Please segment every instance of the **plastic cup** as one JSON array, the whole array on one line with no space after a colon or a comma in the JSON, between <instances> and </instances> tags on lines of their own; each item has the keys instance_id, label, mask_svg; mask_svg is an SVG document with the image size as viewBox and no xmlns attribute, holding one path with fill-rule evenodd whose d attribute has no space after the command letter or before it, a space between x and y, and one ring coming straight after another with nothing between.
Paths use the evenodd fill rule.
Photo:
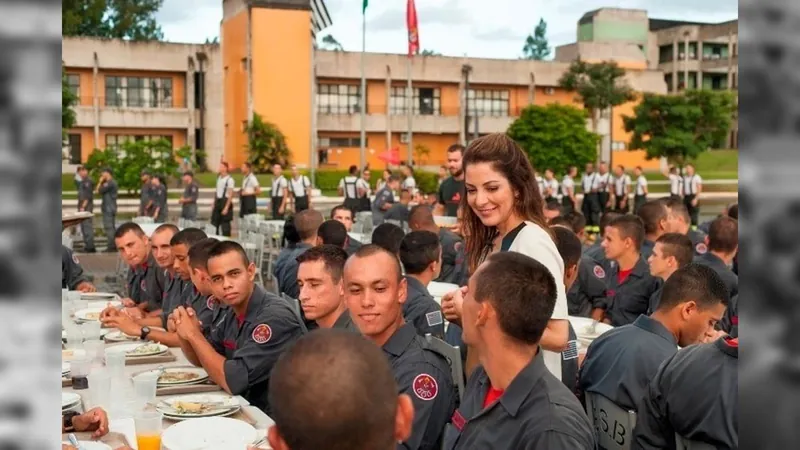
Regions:
<instances>
[{"instance_id":1,"label":"plastic cup","mask_svg":"<svg viewBox=\"0 0 800 450\"><path fill-rule=\"evenodd\" d=\"M91 401L94 407L103 407L104 409L108 409L110 402L110 387L111 381L109 373L104 369L94 369L88 376Z\"/></svg>"},{"instance_id":2,"label":"plastic cup","mask_svg":"<svg viewBox=\"0 0 800 450\"><path fill-rule=\"evenodd\" d=\"M137 445L139 450L161 450L161 437L163 416L160 412L148 410L146 411L140 411L134 414L134 421L136 432Z\"/></svg>"},{"instance_id":3,"label":"plastic cup","mask_svg":"<svg viewBox=\"0 0 800 450\"><path fill-rule=\"evenodd\" d=\"M104 341L97 339L86 339L83 344L87 357L94 363L102 362L103 357L104 353L105 345Z\"/></svg>"},{"instance_id":4,"label":"plastic cup","mask_svg":"<svg viewBox=\"0 0 800 450\"><path fill-rule=\"evenodd\" d=\"M73 390L80 390L88 388L88 380L87 380L91 367L91 360L87 358L79 358L77 359L73 359L70 364L70 376L73 382Z\"/></svg>"},{"instance_id":5,"label":"plastic cup","mask_svg":"<svg viewBox=\"0 0 800 450\"><path fill-rule=\"evenodd\" d=\"M146 406L149 403L155 403L156 397L157 380L158 380L160 374L156 372L141 374L133 378L135 396L136 400L142 403Z\"/></svg>"},{"instance_id":6,"label":"plastic cup","mask_svg":"<svg viewBox=\"0 0 800 450\"><path fill-rule=\"evenodd\" d=\"M125 353L121 352L109 352L106 348L105 355L105 362L106 368L112 378L124 378L124 369L125 365L126 357Z\"/></svg>"},{"instance_id":7,"label":"plastic cup","mask_svg":"<svg viewBox=\"0 0 800 450\"><path fill-rule=\"evenodd\" d=\"M67 348L73 350L78 349L82 347L84 338L82 329L79 327L74 325L67 327L66 331L67 339Z\"/></svg>"},{"instance_id":8,"label":"plastic cup","mask_svg":"<svg viewBox=\"0 0 800 450\"><path fill-rule=\"evenodd\" d=\"M99 340L101 336L101 325L99 321L94 321L92 322L87 322L80 325L84 336L84 339L88 341L91 340Z\"/></svg>"}]
</instances>

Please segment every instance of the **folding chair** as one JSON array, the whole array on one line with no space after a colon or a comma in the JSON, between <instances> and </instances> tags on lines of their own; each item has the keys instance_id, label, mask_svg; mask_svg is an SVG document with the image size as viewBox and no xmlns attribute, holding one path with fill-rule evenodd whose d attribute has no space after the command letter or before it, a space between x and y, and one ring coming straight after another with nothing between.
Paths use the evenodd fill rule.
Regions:
<instances>
[{"instance_id":1,"label":"folding chair","mask_svg":"<svg viewBox=\"0 0 800 450\"><path fill-rule=\"evenodd\" d=\"M435 337L428 333L425 337L429 349L443 356L447 361L451 371L451 375L458 391L459 400L462 401L465 389L465 380L460 350L458 346L452 346L440 339Z\"/></svg>"},{"instance_id":2,"label":"folding chair","mask_svg":"<svg viewBox=\"0 0 800 450\"><path fill-rule=\"evenodd\" d=\"M137 224L150 224L155 223L153 218L152 217L144 216L136 216L138 217L134 217L132 221Z\"/></svg>"},{"instance_id":3,"label":"folding chair","mask_svg":"<svg viewBox=\"0 0 800 450\"><path fill-rule=\"evenodd\" d=\"M264 236L257 233L249 233L244 236L243 245L251 262L255 263L257 272L256 273L257 280L263 287L264 281L263 275L264 247Z\"/></svg>"},{"instance_id":4,"label":"folding chair","mask_svg":"<svg viewBox=\"0 0 800 450\"><path fill-rule=\"evenodd\" d=\"M207 235L216 235L217 231L215 226L209 223L203 226L204 230Z\"/></svg>"},{"instance_id":5,"label":"folding chair","mask_svg":"<svg viewBox=\"0 0 800 450\"><path fill-rule=\"evenodd\" d=\"M302 315L302 309L299 300L291 298L291 297L284 293L280 293L280 297L287 302L289 306L292 310L299 322L304 334L309 332Z\"/></svg>"},{"instance_id":6,"label":"folding chair","mask_svg":"<svg viewBox=\"0 0 800 450\"><path fill-rule=\"evenodd\" d=\"M698 441L693 441L682 436L676 433L675 438L676 450L714 450L716 447L707 443Z\"/></svg>"},{"instance_id":7,"label":"folding chair","mask_svg":"<svg viewBox=\"0 0 800 450\"><path fill-rule=\"evenodd\" d=\"M597 433L599 447L609 450L628 450L631 446L631 440L636 421L636 412L622 408L603 396L593 392L585 392L587 414Z\"/></svg>"},{"instance_id":8,"label":"folding chair","mask_svg":"<svg viewBox=\"0 0 800 450\"><path fill-rule=\"evenodd\" d=\"M73 241L72 237L66 234L62 233L62 245L70 249L71 251L73 248Z\"/></svg>"}]
</instances>

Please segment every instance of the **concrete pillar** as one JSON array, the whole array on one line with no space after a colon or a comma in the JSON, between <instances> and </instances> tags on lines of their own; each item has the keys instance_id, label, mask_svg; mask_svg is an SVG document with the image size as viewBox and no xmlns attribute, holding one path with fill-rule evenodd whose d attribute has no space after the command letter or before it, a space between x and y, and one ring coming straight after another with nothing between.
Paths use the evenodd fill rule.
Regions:
<instances>
[{"instance_id":1,"label":"concrete pillar","mask_svg":"<svg viewBox=\"0 0 800 450\"><path fill-rule=\"evenodd\" d=\"M186 91L186 104L185 106L188 111L187 132L187 143L193 151L196 150L196 136L195 138L196 123L195 118L197 111L195 103L195 79L194 75L196 71L195 61L193 56L189 56L187 60L186 83L185 81Z\"/></svg>"},{"instance_id":2,"label":"concrete pillar","mask_svg":"<svg viewBox=\"0 0 800 450\"><path fill-rule=\"evenodd\" d=\"M530 80L528 92L528 104L531 105L535 104L535 91L536 85L535 74L531 72L530 75Z\"/></svg>"},{"instance_id":3,"label":"concrete pillar","mask_svg":"<svg viewBox=\"0 0 800 450\"><path fill-rule=\"evenodd\" d=\"M734 39L733 34L731 31L728 36L728 61L727 80L727 84L728 90L733 90L733 79L734 57L733 53Z\"/></svg>"},{"instance_id":4,"label":"concrete pillar","mask_svg":"<svg viewBox=\"0 0 800 450\"><path fill-rule=\"evenodd\" d=\"M465 79L462 71L462 75L459 81L459 85L458 89L459 95L459 112L458 116L459 130L459 140L461 145L466 145L466 141L467 141L464 127L466 115L467 101L467 93L465 87Z\"/></svg>"},{"instance_id":5,"label":"concrete pillar","mask_svg":"<svg viewBox=\"0 0 800 450\"><path fill-rule=\"evenodd\" d=\"M391 96L392 78L391 67L387 63L386 68L386 77L385 81L386 95L386 109L385 113L386 121L386 149L387 151L391 150L392 146L392 125L391 102Z\"/></svg>"},{"instance_id":6,"label":"concrete pillar","mask_svg":"<svg viewBox=\"0 0 800 450\"><path fill-rule=\"evenodd\" d=\"M697 89L703 89L703 83L702 85L703 75L703 69L702 71L703 63L703 52L702 47L703 43L702 40L698 39L697 46L698 66L698 70L696 74L696 79Z\"/></svg>"},{"instance_id":7,"label":"concrete pillar","mask_svg":"<svg viewBox=\"0 0 800 450\"><path fill-rule=\"evenodd\" d=\"M689 88L689 35L688 33L684 35L684 66L683 70L684 74L684 88L687 89Z\"/></svg>"},{"instance_id":8,"label":"concrete pillar","mask_svg":"<svg viewBox=\"0 0 800 450\"><path fill-rule=\"evenodd\" d=\"M677 70L679 58L678 57L678 42L676 38L673 42L673 47L672 70L672 85L671 90L674 94L677 90L678 82L678 75Z\"/></svg>"},{"instance_id":9,"label":"concrete pillar","mask_svg":"<svg viewBox=\"0 0 800 450\"><path fill-rule=\"evenodd\" d=\"M93 52L93 74L92 78L93 86L93 95L92 100L94 124L93 126L94 144L94 148L105 148L105 143L100 144L100 135L99 131L100 119L100 114L99 107L100 109L99 96L99 80L98 82L99 62L97 52Z\"/></svg>"}]
</instances>

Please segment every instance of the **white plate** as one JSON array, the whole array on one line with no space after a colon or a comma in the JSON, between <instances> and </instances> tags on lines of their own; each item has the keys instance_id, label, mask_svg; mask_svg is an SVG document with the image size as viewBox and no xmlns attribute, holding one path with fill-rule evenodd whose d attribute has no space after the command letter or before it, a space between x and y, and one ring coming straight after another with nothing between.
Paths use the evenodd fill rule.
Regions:
<instances>
[{"instance_id":1,"label":"white plate","mask_svg":"<svg viewBox=\"0 0 800 450\"><path fill-rule=\"evenodd\" d=\"M156 409L164 414L176 419L197 418L227 415L226 413L233 413L239 410L240 406L237 399L226 394L189 394L185 395L175 396L162 399L157 405ZM197 414L187 413L180 414L173 409L162 404L163 401L172 406L176 401L181 401L194 403L221 402L224 404L209 412Z\"/></svg>"},{"instance_id":2,"label":"white plate","mask_svg":"<svg viewBox=\"0 0 800 450\"><path fill-rule=\"evenodd\" d=\"M447 283L437 282L431 281L427 288L431 296L435 298L440 298L449 293L455 291L460 287L458 285L451 283Z\"/></svg>"},{"instance_id":3,"label":"white plate","mask_svg":"<svg viewBox=\"0 0 800 450\"><path fill-rule=\"evenodd\" d=\"M184 421L168 427L162 434L162 444L165 450L241 450L256 439L257 433L256 429L245 422L230 418L210 417Z\"/></svg>"},{"instance_id":4,"label":"white plate","mask_svg":"<svg viewBox=\"0 0 800 450\"><path fill-rule=\"evenodd\" d=\"M86 351L82 349L76 349L74 350L62 350L62 362L69 361L86 356Z\"/></svg>"},{"instance_id":5,"label":"white plate","mask_svg":"<svg viewBox=\"0 0 800 450\"><path fill-rule=\"evenodd\" d=\"M164 345L155 343L132 343L128 344L124 344L111 346L107 347L106 352L117 353L121 352L126 354L126 357L133 358L148 356L159 355L168 351L168 347ZM127 354L130 352L139 347L144 345L152 345L155 349L150 352L133 355Z\"/></svg>"},{"instance_id":6,"label":"white plate","mask_svg":"<svg viewBox=\"0 0 800 450\"><path fill-rule=\"evenodd\" d=\"M73 392L62 392L62 410L78 405L81 401L81 396Z\"/></svg>"},{"instance_id":7,"label":"white plate","mask_svg":"<svg viewBox=\"0 0 800 450\"><path fill-rule=\"evenodd\" d=\"M101 442L93 441L79 441L78 442L84 450L112 450L111 447ZM69 441L63 441L62 444L66 444L71 445Z\"/></svg>"},{"instance_id":8,"label":"white plate","mask_svg":"<svg viewBox=\"0 0 800 450\"><path fill-rule=\"evenodd\" d=\"M130 336L126 334L119 330L113 330L115 331L110 331L106 334L104 338L108 341L113 342L127 342L138 341L140 340L138 336Z\"/></svg>"},{"instance_id":9,"label":"white plate","mask_svg":"<svg viewBox=\"0 0 800 450\"><path fill-rule=\"evenodd\" d=\"M197 384L206 381L209 377L206 371L202 368L185 366L187 367L171 367L164 370L165 373L176 372L190 372L199 376L198 378L188 381L159 382L158 381L158 386L169 386L180 385ZM159 369L154 369L143 373L159 372Z\"/></svg>"},{"instance_id":10,"label":"white plate","mask_svg":"<svg viewBox=\"0 0 800 450\"><path fill-rule=\"evenodd\" d=\"M612 326L601 322L597 323L594 333L591 333L591 328L594 321L590 318L574 316L569 316L568 318L575 332L579 342L583 347L587 347L591 342L604 333L612 329Z\"/></svg>"},{"instance_id":11,"label":"white plate","mask_svg":"<svg viewBox=\"0 0 800 450\"><path fill-rule=\"evenodd\" d=\"M79 310L75 312L75 319L78 321L83 321L87 322L92 321L99 321L100 314L101 314L104 308L98 308L88 308ZM96 315L96 317L86 317L89 315Z\"/></svg>"},{"instance_id":12,"label":"white plate","mask_svg":"<svg viewBox=\"0 0 800 450\"><path fill-rule=\"evenodd\" d=\"M195 420L199 418L216 417L226 417L231 416L240 411L240 407L235 407L237 408L226 410L222 409L213 411L205 415L199 416L187 416L173 415L169 413L164 412L163 415L164 418L177 422L188 420Z\"/></svg>"},{"instance_id":13,"label":"white plate","mask_svg":"<svg viewBox=\"0 0 800 450\"><path fill-rule=\"evenodd\" d=\"M457 225L458 221L457 217L445 216L437 216L439 215L433 216L435 224L440 227L445 226L452 226Z\"/></svg>"},{"instance_id":14,"label":"white plate","mask_svg":"<svg viewBox=\"0 0 800 450\"><path fill-rule=\"evenodd\" d=\"M62 375L68 374L70 371L70 363L68 362L62 361Z\"/></svg>"}]
</instances>

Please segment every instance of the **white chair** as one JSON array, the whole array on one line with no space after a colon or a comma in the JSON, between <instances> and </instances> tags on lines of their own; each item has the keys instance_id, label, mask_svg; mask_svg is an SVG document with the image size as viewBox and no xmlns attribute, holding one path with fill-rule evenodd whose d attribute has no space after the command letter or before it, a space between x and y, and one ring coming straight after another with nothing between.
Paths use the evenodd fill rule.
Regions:
<instances>
[{"instance_id":1,"label":"white chair","mask_svg":"<svg viewBox=\"0 0 800 450\"><path fill-rule=\"evenodd\" d=\"M460 348L457 346L451 346L446 342L433 336L430 334L426 334L425 338L430 349L445 357L449 364L453 380L458 390L459 401L463 401L465 386L465 380Z\"/></svg>"},{"instance_id":2,"label":"white chair","mask_svg":"<svg viewBox=\"0 0 800 450\"><path fill-rule=\"evenodd\" d=\"M209 223L203 226L203 229L207 236L208 235L216 235L216 227Z\"/></svg>"},{"instance_id":3,"label":"white chair","mask_svg":"<svg viewBox=\"0 0 800 450\"><path fill-rule=\"evenodd\" d=\"M615 404L604 396L591 392L585 392L587 414L597 433L599 447L609 450L630 450L633 430L636 422L636 412L624 409Z\"/></svg>"},{"instance_id":4,"label":"white chair","mask_svg":"<svg viewBox=\"0 0 800 450\"><path fill-rule=\"evenodd\" d=\"M353 227L353 231L367 235L371 235L373 228L374 228L372 214L370 211L364 211L356 214L355 217L355 221Z\"/></svg>"},{"instance_id":5,"label":"white chair","mask_svg":"<svg viewBox=\"0 0 800 450\"><path fill-rule=\"evenodd\" d=\"M244 236L243 245L248 255L248 259L256 265L256 276L259 283L263 286L264 282L263 275L264 251L264 236L257 233L248 233Z\"/></svg>"},{"instance_id":6,"label":"white chair","mask_svg":"<svg viewBox=\"0 0 800 450\"><path fill-rule=\"evenodd\" d=\"M62 233L62 245L63 245L71 250L73 249L73 240L71 236Z\"/></svg>"},{"instance_id":7,"label":"white chair","mask_svg":"<svg viewBox=\"0 0 800 450\"><path fill-rule=\"evenodd\" d=\"M302 309L299 300L291 298L291 297L284 293L280 293L280 297L287 302L289 306L292 310L296 317L304 334L308 333L308 329L303 318L302 313Z\"/></svg>"},{"instance_id":8,"label":"white chair","mask_svg":"<svg viewBox=\"0 0 800 450\"><path fill-rule=\"evenodd\" d=\"M155 223L153 218L152 217L144 216L137 216L139 217L134 217L132 221L137 224L150 224Z\"/></svg>"},{"instance_id":9,"label":"white chair","mask_svg":"<svg viewBox=\"0 0 800 450\"><path fill-rule=\"evenodd\" d=\"M264 215L258 214L249 214L244 216L244 220L249 221L253 221L257 223L261 221L262 221L266 220Z\"/></svg>"},{"instance_id":10,"label":"white chair","mask_svg":"<svg viewBox=\"0 0 800 450\"><path fill-rule=\"evenodd\" d=\"M712 450L716 449L716 447L707 443L698 441L693 441L682 436L676 433L675 438L676 450Z\"/></svg>"}]
</instances>

